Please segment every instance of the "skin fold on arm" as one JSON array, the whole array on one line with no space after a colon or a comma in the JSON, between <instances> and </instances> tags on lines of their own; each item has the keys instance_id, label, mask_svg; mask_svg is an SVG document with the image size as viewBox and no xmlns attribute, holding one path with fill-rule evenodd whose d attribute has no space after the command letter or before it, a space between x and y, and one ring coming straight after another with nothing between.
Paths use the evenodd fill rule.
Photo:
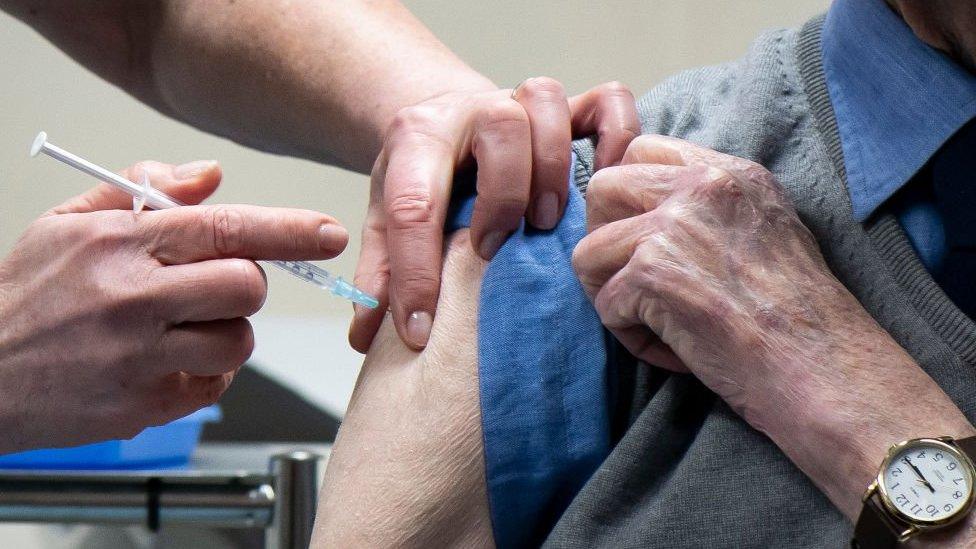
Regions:
<instances>
[{"instance_id":1,"label":"skin fold on arm","mask_svg":"<svg viewBox=\"0 0 976 549\"><path fill-rule=\"evenodd\" d=\"M427 348L419 353L407 348L397 336L390 315L386 317L368 353L332 453L322 489L312 547L493 547L486 488L479 396L477 348L478 297L485 264L471 249L467 230L461 230L447 240L438 312Z\"/></svg>"}]
</instances>

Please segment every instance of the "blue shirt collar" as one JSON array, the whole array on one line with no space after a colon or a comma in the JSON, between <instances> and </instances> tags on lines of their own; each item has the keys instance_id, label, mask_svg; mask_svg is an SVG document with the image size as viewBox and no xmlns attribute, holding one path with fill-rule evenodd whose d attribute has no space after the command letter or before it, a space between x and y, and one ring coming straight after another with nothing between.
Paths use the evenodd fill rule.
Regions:
<instances>
[{"instance_id":1,"label":"blue shirt collar","mask_svg":"<svg viewBox=\"0 0 976 549\"><path fill-rule=\"evenodd\" d=\"M854 217L862 222L916 174L950 136L976 115L976 77L942 53L918 39L904 21L881 0L835 0L828 13L823 28L823 63L828 88L838 125Z\"/></svg>"}]
</instances>

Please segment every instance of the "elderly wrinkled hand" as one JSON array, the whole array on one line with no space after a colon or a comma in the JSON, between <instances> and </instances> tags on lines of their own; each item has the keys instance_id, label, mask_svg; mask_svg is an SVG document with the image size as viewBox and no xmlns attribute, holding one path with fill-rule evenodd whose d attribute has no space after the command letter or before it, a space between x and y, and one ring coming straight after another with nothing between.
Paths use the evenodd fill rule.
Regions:
<instances>
[{"instance_id":1,"label":"elderly wrinkled hand","mask_svg":"<svg viewBox=\"0 0 976 549\"><path fill-rule=\"evenodd\" d=\"M331 218L313 211L236 205L192 206L133 214L131 196L104 184L53 209L32 224L0 265L0 433L0 453L41 446L62 446L109 438L131 437L148 426L165 423L216 401L253 349L253 334L246 317L261 308L266 294L265 276L253 259L324 259L336 256L346 245L348 233ZM222 177L216 162L173 166L146 162L128 170L127 178L147 173L154 187L194 205L213 193Z\"/></svg>"},{"instance_id":2,"label":"elderly wrinkled hand","mask_svg":"<svg viewBox=\"0 0 976 549\"><path fill-rule=\"evenodd\" d=\"M604 169L593 176L587 191L588 234L574 251L574 266L604 323L632 353L651 364L678 370L685 366L742 413L746 394L757 389L774 369L788 369L804 357L829 356L830 347L858 336L857 320L876 331L876 325L828 270L816 242L769 171L755 163L699 147L685 141L661 136L643 136L632 142L620 166Z\"/></svg>"}]
</instances>

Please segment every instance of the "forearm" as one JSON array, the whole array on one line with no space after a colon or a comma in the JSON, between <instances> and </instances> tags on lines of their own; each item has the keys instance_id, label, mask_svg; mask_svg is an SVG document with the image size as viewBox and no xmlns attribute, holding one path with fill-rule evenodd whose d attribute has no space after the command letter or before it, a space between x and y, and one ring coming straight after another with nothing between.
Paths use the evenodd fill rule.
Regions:
<instances>
[{"instance_id":1,"label":"forearm","mask_svg":"<svg viewBox=\"0 0 976 549\"><path fill-rule=\"evenodd\" d=\"M491 88L491 83L459 60L396 0L240 0L236 2L165 0L138 2L57 2L49 0L2 0L2 5L96 73L164 113L198 127L259 149L333 163L367 172L382 144L383 133L397 110L447 91Z\"/></svg>"},{"instance_id":2,"label":"forearm","mask_svg":"<svg viewBox=\"0 0 976 549\"><path fill-rule=\"evenodd\" d=\"M815 238L804 225L773 174L754 162L713 151L670 136L637 137L630 145L619 168L602 169L589 181L587 221L591 231L574 250L574 266L604 323L635 356L653 364L675 368L684 365L752 426L763 432L853 521L859 516L862 497L891 445L909 438L973 435L976 431L953 402L872 317L828 268ZM973 541L971 521L950 542ZM658 339L669 346L670 356L657 346Z\"/></svg>"},{"instance_id":3,"label":"forearm","mask_svg":"<svg viewBox=\"0 0 976 549\"><path fill-rule=\"evenodd\" d=\"M785 353L778 358L790 367L768 368L769 375L761 388L746 399L745 414L750 423L764 431L825 493L844 514L855 522L862 506L861 497L874 477L889 446L905 439L946 435L963 438L976 434L976 430L944 392L915 362L861 307L837 281L835 290L847 295L848 308L834 312L808 353L798 352Z\"/></svg>"}]
</instances>

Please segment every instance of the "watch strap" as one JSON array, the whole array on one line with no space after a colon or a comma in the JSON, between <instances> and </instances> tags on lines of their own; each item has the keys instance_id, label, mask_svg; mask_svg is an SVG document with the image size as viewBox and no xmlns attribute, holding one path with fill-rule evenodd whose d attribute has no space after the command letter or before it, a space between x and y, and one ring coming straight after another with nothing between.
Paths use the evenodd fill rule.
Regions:
<instances>
[{"instance_id":1,"label":"watch strap","mask_svg":"<svg viewBox=\"0 0 976 549\"><path fill-rule=\"evenodd\" d=\"M964 453L966 454L970 461L976 464L976 436L972 436L966 438L953 440L954 444Z\"/></svg>"},{"instance_id":2,"label":"watch strap","mask_svg":"<svg viewBox=\"0 0 976 549\"><path fill-rule=\"evenodd\" d=\"M883 508L877 493L873 493L865 501L857 521L851 543L851 549L892 549L897 547L901 532L905 530L905 526L899 526L893 522L893 517Z\"/></svg>"}]
</instances>

